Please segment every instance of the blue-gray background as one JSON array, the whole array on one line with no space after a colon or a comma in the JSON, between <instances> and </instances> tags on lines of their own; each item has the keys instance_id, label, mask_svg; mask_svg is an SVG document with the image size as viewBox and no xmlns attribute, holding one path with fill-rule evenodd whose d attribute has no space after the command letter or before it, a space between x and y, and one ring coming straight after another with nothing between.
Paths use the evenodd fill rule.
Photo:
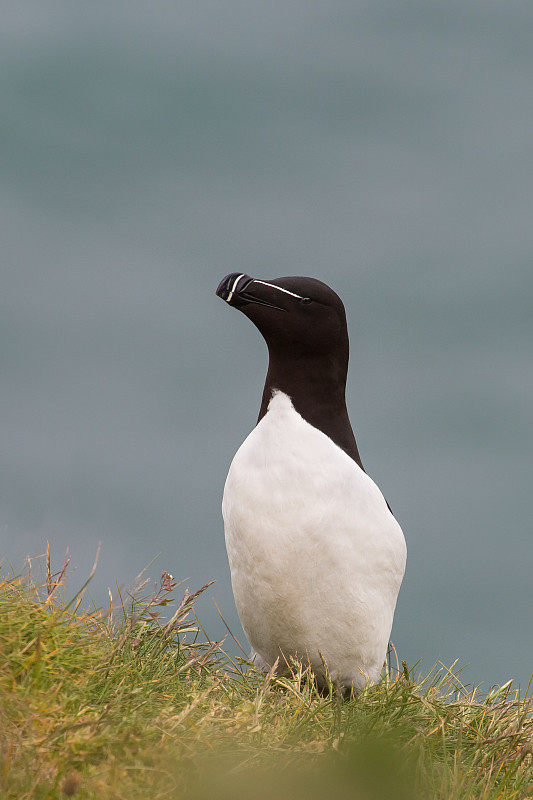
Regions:
<instances>
[{"instance_id":1,"label":"blue-gray background","mask_svg":"<svg viewBox=\"0 0 533 800\"><path fill-rule=\"evenodd\" d=\"M265 345L248 321L213 295L221 276L236 270L265 278L304 273L329 282L346 301L352 351L347 401L364 463L386 495L406 533L410 557L392 634L401 658L430 667L437 658L469 664L464 679L488 686L513 678L525 685L533 669L531 590L533 543L530 506L532 489L533 99L533 10L529 0L388 0L384 2L205 1L34 2L3 4L0 37L1 146L0 439L0 555L21 569L25 554L38 555L49 538L56 568L68 544L76 569L73 588L89 573L99 539L104 546L91 592L103 605L108 586L125 585L159 552L151 577L165 568L194 588L211 579L218 581L200 605L201 618L212 637L224 632L212 601L214 596L238 635L219 510L223 484L231 456L255 422L266 364Z\"/></svg>"}]
</instances>

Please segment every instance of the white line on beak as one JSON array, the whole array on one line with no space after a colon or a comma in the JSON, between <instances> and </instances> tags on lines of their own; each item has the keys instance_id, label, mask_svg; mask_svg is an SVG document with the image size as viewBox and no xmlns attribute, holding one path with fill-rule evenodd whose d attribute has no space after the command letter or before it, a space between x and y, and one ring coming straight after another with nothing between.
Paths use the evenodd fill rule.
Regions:
<instances>
[{"instance_id":1,"label":"white line on beak","mask_svg":"<svg viewBox=\"0 0 533 800\"><path fill-rule=\"evenodd\" d=\"M230 302L238 282L244 275L244 273L242 273L237 276L234 281L231 288L227 298L226 297L226 302Z\"/></svg>"}]
</instances>

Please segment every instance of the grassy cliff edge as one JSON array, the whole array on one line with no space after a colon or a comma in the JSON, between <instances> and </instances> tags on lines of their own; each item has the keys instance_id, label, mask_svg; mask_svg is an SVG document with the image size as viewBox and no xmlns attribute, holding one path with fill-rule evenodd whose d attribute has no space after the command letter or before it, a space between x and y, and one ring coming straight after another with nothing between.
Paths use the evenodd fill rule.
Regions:
<instances>
[{"instance_id":1,"label":"grassy cliff edge","mask_svg":"<svg viewBox=\"0 0 533 800\"><path fill-rule=\"evenodd\" d=\"M42 585L29 575L17 576L0 571L0 796L6 800L53 798L207 798L278 798L317 800L327 793L337 798L402 798L514 800L533 796L533 719L530 699L506 684L483 697L462 685L457 674L441 665L423 677L393 659L384 669L383 681L343 701L332 685L328 696L319 695L305 667L294 663L288 677L259 674L244 661L225 656L223 644L207 641L194 616L194 600L199 593L183 593L166 571L148 596L121 596L105 610L84 609L84 589L68 602L64 586L65 567L53 576L48 558Z\"/></svg>"}]
</instances>

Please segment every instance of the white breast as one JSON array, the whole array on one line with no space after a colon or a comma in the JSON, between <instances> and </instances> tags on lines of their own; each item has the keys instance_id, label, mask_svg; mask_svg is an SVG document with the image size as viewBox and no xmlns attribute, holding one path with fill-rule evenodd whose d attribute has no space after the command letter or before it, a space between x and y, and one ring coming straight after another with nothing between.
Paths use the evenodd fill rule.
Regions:
<instances>
[{"instance_id":1,"label":"white breast","mask_svg":"<svg viewBox=\"0 0 533 800\"><path fill-rule=\"evenodd\" d=\"M309 662L320 679L323 675L323 658L333 681L360 689L367 680L378 681L386 654L397 596L405 568L406 550L403 534L377 486L359 466L324 434L309 424L295 411L288 396L278 391L271 400L267 413L237 451L227 476L222 507L234 595L242 625L261 666L295 657Z\"/></svg>"}]
</instances>

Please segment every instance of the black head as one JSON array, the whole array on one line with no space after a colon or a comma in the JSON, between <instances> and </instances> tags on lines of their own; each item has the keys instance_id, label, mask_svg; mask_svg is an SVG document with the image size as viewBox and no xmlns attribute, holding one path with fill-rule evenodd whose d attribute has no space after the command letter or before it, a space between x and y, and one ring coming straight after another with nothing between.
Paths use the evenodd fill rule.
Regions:
<instances>
[{"instance_id":1,"label":"black head","mask_svg":"<svg viewBox=\"0 0 533 800\"><path fill-rule=\"evenodd\" d=\"M296 410L312 425L325 433L363 468L346 410L345 395L349 346L345 312L343 302L330 287L315 278L290 276L269 280L254 279L243 273L232 273L223 279L216 291L217 295L249 317L263 335L269 349L269 363L258 420L266 414L273 390L278 389L289 395Z\"/></svg>"},{"instance_id":2,"label":"black head","mask_svg":"<svg viewBox=\"0 0 533 800\"><path fill-rule=\"evenodd\" d=\"M290 276L269 280L254 279L243 273L232 273L224 278L217 289L216 294L251 319L266 340L270 353L287 360L294 358L319 357L334 353L344 361L348 356L348 341L345 312L342 301L332 289L322 282L314 278Z\"/></svg>"}]
</instances>

